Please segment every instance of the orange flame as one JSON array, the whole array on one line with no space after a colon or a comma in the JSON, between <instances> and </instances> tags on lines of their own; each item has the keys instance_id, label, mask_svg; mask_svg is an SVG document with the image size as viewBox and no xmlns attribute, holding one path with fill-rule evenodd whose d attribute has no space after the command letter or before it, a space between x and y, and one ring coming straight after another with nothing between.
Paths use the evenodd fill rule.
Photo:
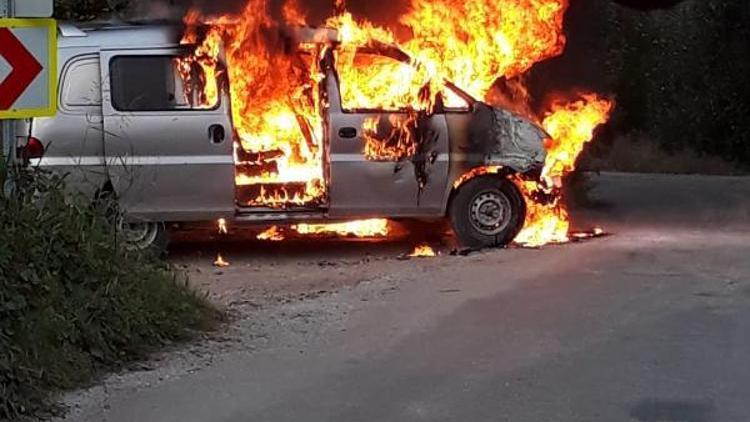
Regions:
<instances>
[{"instance_id":1,"label":"orange flame","mask_svg":"<svg viewBox=\"0 0 750 422\"><path fill-rule=\"evenodd\" d=\"M220 218L217 222L218 230L219 234L228 234L228 230L227 221L225 218Z\"/></svg>"},{"instance_id":2,"label":"orange flame","mask_svg":"<svg viewBox=\"0 0 750 422\"><path fill-rule=\"evenodd\" d=\"M438 255L431 246L427 245L418 245L410 255L409 253L409 257L416 257L420 258L429 257L435 257Z\"/></svg>"},{"instance_id":3,"label":"orange flame","mask_svg":"<svg viewBox=\"0 0 750 422\"><path fill-rule=\"evenodd\" d=\"M325 224L300 224L293 226L293 230L302 235L311 235L332 234L340 236L351 236L361 238L388 237L390 230L388 219L370 219L368 220L362 220L343 223Z\"/></svg>"},{"instance_id":4,"label":"orange flame","mask_svg":"<svg viewBox=\"0 0 750 422\"><path fill-rule=\"evenodd\" d=\"M282 241L286 239L284 235L277 226L272 226L261 233L257 235L257 239L259 240L278 241Z\"/></svg>"},{"instance_id":5,"label":"orange flame","mask_svg":"<svg viewBox=\"0 0 750 422\"><path fill-rule=\"evenodd\" d=\"M221 254L218 254L216 260L215 260L213 265L216 267L221 268L229 267L231 264L223 258Z\"/></svg>"},{"instance_id":6,"label":"orange flame","mask_svg":"<svg viewBox=\"0 0 750 422\"><path fill-rule=\"evenodd\" d=\"M542 182L528 181L519 181L519 186L527 199L527 216L525 227L515 240L517 244L533 247L551 243L563 243L569 241L570 220L567 208L558 192L554 192L552 199L548 202L540 202L534 199L536 191L550 193L553 189L562 187L562 178L575 170L576 161L586 144L592 140L596 128L607 121L614 106L612 101L588 93L579 100L571 103L555 102L543 120L543 126L552 138L546 146L548 155L542 175Z\"/></svg>"},{"instance_id":7,"label":"orange flame","mask_svg":"<svg viewBox=\"0 0 750 422\"><path fill-rule=\"evenodd\" d=\"M380 161L397 161L414 156L417 152L418 144L412 137L413 130L412 126L415 122L416 116L411 116L389 115L387 124L391 127L388 134L382 135L379 129L381 116L378 116L366 119L363 124L363 136L365 143L364 153L367 160Z\"/></svg>"},{"instance_id":8,"label":"orange flame","mask_svg":"<svg viewBox=\"0 0 750 422\"><path fill-rule=\"evenodd\" d=\"M563 17L570 0L412 0L410 11L399 21L413 32L414 37L405 44L405 50L424 63L429 63L439 70L440 74L477 98L484 98L498 77L519 75L530 69L535 63L560 54L564 49Z\"/></svg>"},{"instance_id":9,"label":"orange flame","mask_svg":"<svg viewBox=\"0 0 750 422\"><path fill-rule=\"evenodd\" d=\"M197 63L206 71L206 78L210 77L208 69L216 70L223 47L230 84L230 93L233 122L238 138L235 147L235 159L237 170L236 184L242 206L262 206L276 208L307 204L322 200L325 195L323 176L322 122L315 85L318 77L316 54L299 55L289 54L285 49L284 42L277 35L282 25L271 18L267 0L249 0L240 16L223 16L211 19L192 12L185 19L189 29L182 40L187 44L200 42L189 61ZM291 23L300 24L304 22L304 16L292 2L285 2L283 13ZM196 27L202 22L209 24L209 29L202 39L198 39ZM206 83L205 96L212 99L217 98L215 89Z\"/></svg>"}]
</instances>

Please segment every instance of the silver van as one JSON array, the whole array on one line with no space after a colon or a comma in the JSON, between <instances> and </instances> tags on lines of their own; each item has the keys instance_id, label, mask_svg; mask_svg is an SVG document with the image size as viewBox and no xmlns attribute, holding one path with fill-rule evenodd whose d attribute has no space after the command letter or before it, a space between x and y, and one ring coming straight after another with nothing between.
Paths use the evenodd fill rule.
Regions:
<instances>
[{"instance_id":1,"label":"silver van","mask_svg":"<svg viewBox=\"0 0 750 422\"><path fill-rule=\"evenodd\" d=\"M165 246L167 228L213 224L220 218L235 226L336 221L370 218L417 219L436 222L448 217L460 242L469 247L499 246L512 242L525 221L525 200L509 176L538 177L546 157L544 142L549 136L537 125L506 110L487 106L451 84L446 88L463 100L463 107L436 106L436 111L425 118L433 140L406 159L366 159L363 124L374 115L388 116L389 112L343 110L335 64L331 58L324 66L326 80L319 86L328 102L325 114L324 147L325 200L315 206L268 208L250 207L238 197L235 181L235 142L227 86L221 86L220 100L211 110L192 106L186 98L183 82L173 60L187 52L180 44L180 29L167 26L104 26L84 28L60 24L58 113L54 118L37 118L18 125L20 154L33 166L67 175L68 184L89 198L113 194L127 218L120 227L136 247Z\"/></svg>"}]
</instances>

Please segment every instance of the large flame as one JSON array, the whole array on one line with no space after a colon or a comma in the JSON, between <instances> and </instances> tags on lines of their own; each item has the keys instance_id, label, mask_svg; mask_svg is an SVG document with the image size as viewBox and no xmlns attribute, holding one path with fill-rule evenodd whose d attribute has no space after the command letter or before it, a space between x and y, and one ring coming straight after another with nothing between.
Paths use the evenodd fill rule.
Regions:
<instances>
[{"instance_id":1,"label":"large flame","mask_svg":"<svg viewBox=\"0 0 750 422\"><path fill-rule=\"evenodd\" d=\"M233 121L238 139L235 148L235 159L237 170L236 183L241 206L281 207L310 204L323 199L325 194L323 171L322 122L315 84L318 79L317 61L314 50L305 55L288 53L279 32L283 24L271 18L267 0L248 0L245 8L240 16L223 16L216 18L206 18L192 11L185 20L189 28L182 42L188 44L199 43L191 60L214 74L223 47L230 84L230 93ZM284 6L285 18L292 23L302 24L303 16L291 1ZM216 103L217 90L207 83L205 91L210 102ZM201 40L197 33L207 24L209 28Z\"/></svg>"},{"instance_id":2,"label":"large flame","mask_svg":"<svg viewBox=\"0 0 750 422\"><path fill-rule=\"evenodd\" d=\"M391 128L411 128L421 112L429 115L439 93L447 105L461 100L443 86L447 80L477 98L507 106L507 100L493 93L499 79L510 80L527 72L537 62L560 54L564 50L563 19L570 0L411 0L407 12L398 20L402 28L398 33L350 15L343 0L335 0L334 14L324 24L337 30L339 41L335 52L344 108L349 109L407 110L403 121L389 121ZM305 25L307 21L296 0L285 0L279 18L272 17L269 0L248 0L242 13L208 18L192 11L185 20L188 27L183 42L196 45L195 53L180 65L187 82L204 87L201 96L204 105L216 104L220 91L214 79L228 76L233 119L238 137L235 148L237 196L241 206L280 208L325 204L327 192L325 178L323 132L324 101L320 100L318 85L322 78L319 62L324 44L290 46L280 35L286 27ZM606 121L613 103L590 94L572 103L557 102L542 116L532 115L523 84L514 79L522 98L513 98L512 110L524 110L527 116L541 123L553 138L548 144L549 156L541 181L518 181L528 202L529 216L517 243L533 245L568 241L569 216L558 192L561 178L574 169L577 158L596 126ZM365 121L366 155L369 159L390 160L406 158L417 150L406 130L386 145L377 139L378 120L374 118ZM407 54L402 56L367 54L367 49L376 52L394 45ZM356 232L359 224L372 231L372 222L332 228L337 232ZM300 233L324 231L324 226L297 225ZM204 70L198 79L191 70L196 64ZM223 54L226 70L220 65Z\"/></svg>"},{"instance_id":3,"label":"large flame","mask_svg":"<svg viewBox=\"0 0 750 422\"><path fill-rule=\"evenodd\" d=\"M446 78L477 98L484 98L497 79L502 76L510 77L522 74L531 68L537 62L560 54L564 49L563 17L570 0L412 0L410 10L400 21L413 32L413 38L404 44L404 49L422 62L437 70Z\"/></svg>"},{"instance_id":4,"label":"large flame","mask_svg":"<svg viewBox=\"0 0 750 422\"><path fill-rule=\"evenodd\" d=\"M570 220L567 208L559 193L563 178L575 169L576 160L586 145L593 137L595 128L607 121L614 105L612 101L601 98L593 94L585 94L581 100L568 103L561 101L553 103L549 112L545 115L542 125L552 137L546 146L548 156L542 174L542 181L520 181L519 185L527 200L527 217L525 227L515 240L516 243L527 246L539 246L550 243L561 243L569 241ZM546 194L547 200L536 200L540 196Z\"/></svg>"}]
</instances>

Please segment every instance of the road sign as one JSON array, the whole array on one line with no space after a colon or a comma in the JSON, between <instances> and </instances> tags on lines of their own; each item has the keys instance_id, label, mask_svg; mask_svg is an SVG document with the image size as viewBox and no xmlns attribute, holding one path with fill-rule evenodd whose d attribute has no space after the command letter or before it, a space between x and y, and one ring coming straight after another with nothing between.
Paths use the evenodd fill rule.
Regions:
<instances>
[{"instance_id":1,"label":"road sign","mask_svg":"<svg viewBox=\"0 0 750 422\"><path fill-rule=\"evenodd\" d=\"M0 19L0 119L8 119L51 116L56 113L57 69L57 31L55 19Z\"/></svg>"}]
</instances>

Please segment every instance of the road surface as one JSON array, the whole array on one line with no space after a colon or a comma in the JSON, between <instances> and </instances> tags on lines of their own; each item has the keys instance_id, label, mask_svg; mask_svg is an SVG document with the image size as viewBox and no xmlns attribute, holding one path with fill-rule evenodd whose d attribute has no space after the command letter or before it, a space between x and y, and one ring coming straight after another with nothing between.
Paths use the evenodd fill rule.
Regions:
<instances>
[{"instance_id":1,"label":"road surface","mask_svg":"<svg viewBox=\"0 0 750 422\"><path fill-rule=\"evenodd\" d=\"M464 257L442 256L434 259L402 261L395 257L412 246L408 242L380 244L343 243L225 246L232 266L218 273L209 267L215 245L177 248L175 262L188 268L216 301L227 307L234 320L225 331L188 346L183 346L133 370L107 378L89 390L66 395L70 421L206 422L285 421L295 422L416 421L552 421L556 422L677 421L750 421L750 178L624 175L611 174L595 177L598 208L575 214L578 226L602 225L613 235L585 242L533 250L516 249L487 251Z\"/></svg>"}]
</instances>

